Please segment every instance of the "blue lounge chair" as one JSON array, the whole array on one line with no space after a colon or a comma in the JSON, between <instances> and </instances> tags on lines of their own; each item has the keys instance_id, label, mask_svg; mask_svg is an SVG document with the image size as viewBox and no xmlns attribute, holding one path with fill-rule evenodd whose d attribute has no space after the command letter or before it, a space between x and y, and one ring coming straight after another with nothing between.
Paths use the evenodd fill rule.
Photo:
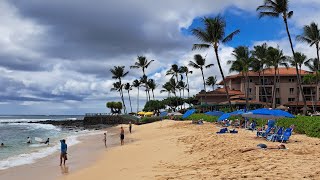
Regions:
<instances>
[{"instance_id":1,"label":"blue lounge chair","mask_svg":"<svg viewBox=\"0 0 320 180\"><path fill-rule=\"evenodd\" d=\"M284 143L282 142L287 142L292 134L292 129L291 128L287 128L283 134L284 135L279 136L277 139L277 141L281 142Z\"/></svg>"},{"instance_id":2,"label":"blue lounge chair","mask_svg":"<svg viewBox=\"0 0 320 180\"><path fill-rule=\"evenodd\" d=\"M273 141L273 142L277 140L278 138L282 136L283 131L283 127L280 127L275 134L268 134L266 138L268 141Z\"/></svg>"},{"instance_id":3,"label":"blue lounge chair","mask_svg":"<svg viewBox=\"0 0 320 180\"><path fill-rule=\"evenodd\" d=\"M215 132L218 134L222 134L228 132L228 129L226 128L221 128L219 132Z\"/></svg>"}]
</instances>

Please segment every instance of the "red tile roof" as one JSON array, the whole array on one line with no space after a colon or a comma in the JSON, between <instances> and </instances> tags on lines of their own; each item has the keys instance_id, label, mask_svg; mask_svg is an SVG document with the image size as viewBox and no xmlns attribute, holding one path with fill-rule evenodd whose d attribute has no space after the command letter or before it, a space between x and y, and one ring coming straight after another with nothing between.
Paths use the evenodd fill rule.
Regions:
<instances>
[{"instance_id":1,"label":"red tile roof","mask_svg":"<svg viewBox=\"0 0 320 180\"><path fill-rule=\"evenodd\" d=\"M216 89L217 90L207 92L206 96L224 96L226 95L225 88L220 88ZM244 95L244 93L243 93L239 90L233 90L227 89L230 91L228 91L230 96L239 95ZM203 92L201 92L196 95L198 96L205 96L205 93Z\"/></svg>"},{"instance_id":2,"label":"red tile roof","mask_svg":"<svg viewBox=\"0 0 320 180\"><path fill-rule=\"evenodd\" d=\"M279 69L280 70L276 72L279 73L280 76L296 76L296 69L294 68L288 68L288 69L284 67L280 67ZM267 68L269 69L264 69L264 76L274 76L275 70L274 72L274 68ZM239 74L233 75L232 75L225 77L226 80L238 78L243 76L242 75L240 72ZM251 71L249 71L248 76L255 77L259 76L259 73ZM314 72L303 70L301 70L301 75L313 74L312 73ZM218 85L223 85L223 81L222 81L218 83L220 84ZM260 75L262 76L262 71Z\"/></svg>"}]
</instances>

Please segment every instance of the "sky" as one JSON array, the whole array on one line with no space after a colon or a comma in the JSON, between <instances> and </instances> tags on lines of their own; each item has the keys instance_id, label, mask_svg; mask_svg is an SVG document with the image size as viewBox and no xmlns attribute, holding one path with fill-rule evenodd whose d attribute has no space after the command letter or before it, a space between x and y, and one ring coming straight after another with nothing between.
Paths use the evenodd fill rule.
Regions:
<instances>
[{"instance_id":1,"label":"sky","mask_svg":"<svg viewBox=\"0 0 320 180\"><path fill-rule=\"evenodd\" d=\"M67 0L57 0L53 1L33 0L24 1L16 0L0 0L0 114L79 114L109 111L104 104L109 101L120 101L119 93L109 91L115 81L111 77L110 69L116 66L125 66L129 73L125 78L123 82L130 82L142 76L142 71L138 69L130 69L129 66L134 64L138 55L144 55L150 60L155 60L147 70L147 75L155 80L158 86L155 92L156 99L162 99L168 95L160 93L161 87L170 77L164 75L172 64L187 65L196 53L206 56L207 63L214 63L214 67L205 70L205 77L216 75L221 80L216 60L212 49L201 51L192 51L192 45L200 42L189 33L192 28L202 27L201 18L219 15L223 16L228 24L226 28L227 34L239 28L241 32L230 42L226 44L221 44L219 50L224 72L228 74L229 68L226 62L233 59L231 54L235 46L242 45L252 47L266 42L271 46L279 46L286 55L291 55L284 25L280 18L267 18L259 19L256 10L257 6L262 5L263 0L204 0L200 1L188 0L164 0L160 1L150 0ZM290 30L293 38L300 34L304 25L308 25L313 21L320 24L320 0L305 0L303 1L290 1L290 9L294 11L294 15L289 21ZM202 89L202 79L200 71L193 69L194 73L190 77L190 91L193 96ZM312 58L316 56L315 48L303 43L294 41L294 48ZM137 110L137 89L132 89L131 94L133 112ZM141 109L146 99L142 90L139 99ZM126 105L129 106L127 93L125 94Z\"/></svg>"}]
</instances>

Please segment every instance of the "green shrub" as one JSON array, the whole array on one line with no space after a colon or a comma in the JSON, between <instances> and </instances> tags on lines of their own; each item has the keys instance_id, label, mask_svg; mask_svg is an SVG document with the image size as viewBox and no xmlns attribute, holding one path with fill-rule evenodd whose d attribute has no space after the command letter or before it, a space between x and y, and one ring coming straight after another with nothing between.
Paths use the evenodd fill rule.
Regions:
<instances>
[{"instance_id":1,"label":"green shrub","mask_svg":"<svg viewBox=\"0 0 320 180\"><path fill-rule=\"evenodd\" d=\"M156 117L144 117L139 120L139 124L145 124L154 122L162 120L162 118L158 116L154 116Z\"/></svg>"},{"instance_id":2,"label":"green shrub","mask_svg":"<svg viewBox=\"0 0 320 180\"><path fill-rule=\"evenodd\" d=\"M217 121L218 117L216 116L212 116L200 113L196 113L194 114L193 114L190 116L184 119L185 120L198 120L203 119L205 121L209 122L213 122Z\"/></svg>"}]
</instances>

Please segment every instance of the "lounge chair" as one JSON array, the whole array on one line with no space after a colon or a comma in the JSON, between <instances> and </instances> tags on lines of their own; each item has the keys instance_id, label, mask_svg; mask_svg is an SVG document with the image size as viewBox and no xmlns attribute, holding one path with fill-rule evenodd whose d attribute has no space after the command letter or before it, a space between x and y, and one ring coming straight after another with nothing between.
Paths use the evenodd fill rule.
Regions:
<instances>
[{"instance_id":1,"label":"lounge chair","mask_svg":"<svg viewBox=\"0 0 320 180\"><path fill-rule=\"evenodd\" d=\"M287 128L283 134L284 135L279 136L277 139L277 141L281 142L284 143L282 142L287 142L292 134L292 129L291 128Z\"/></svg>"},{"instance_id":2,"label":"lounge chair","mask_svg":"<svg viewBox=\"0 0 320 180\"><path fill-rule=\"evenodd\" d=\"M228 132L228 129L226 128L221 128L219 132L215 132L218 134L222 134Z\"/></svg>"},{"instance_id":3,"label":"lounge chair","mask_svg":"<svg viewBox=\"0 0 320 180\"><path fill-rule=\"evenodd\" d=\"M275 134L268 134L266 137L267 140L269 141L273 141L273 142L277 140L278 138L282 136L283 131L283 127L280 127Z\"/></svg>"}]
</instances>

